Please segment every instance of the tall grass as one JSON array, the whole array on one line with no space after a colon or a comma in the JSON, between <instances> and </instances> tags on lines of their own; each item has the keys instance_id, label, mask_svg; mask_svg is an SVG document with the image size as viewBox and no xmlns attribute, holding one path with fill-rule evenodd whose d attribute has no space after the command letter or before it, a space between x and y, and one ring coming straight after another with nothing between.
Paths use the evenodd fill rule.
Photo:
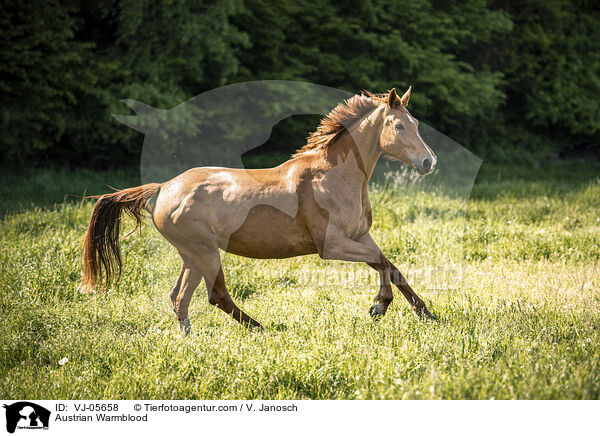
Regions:
<instances>
[{"instance_id":1,"label":"tall grass","mask_svg":"<svg viewBox=\"0 0 600 436\"><path fill-rule=\"evenodd\" d=\"M227 283L238 304L268 327L262 332L248 331L208 304L203 284L197 290L190 311L194 332L187 338L179 334L167 295L178 273L178 257L151 225L123 242L124 266L122 282L99 295L83 295L75 291L81 270L79 243L87 225L93 202L64 194L98 193L105 183L119 187L136 185L136 172L44 171L8 175L2 189L3 218L0 222L0 321L4 331L0 338L0 397L41 399L126 398L199 398L208 399L263 398L365 399L416 398L537 398L600 398L600 217L600 187L595 166L579 164L524 170L518 168L484 167L468 204L439 192L383 192L383 188L373 188L374 238L400 268L441 321L437 323L415 319L399 292L387 315L377 323L367 313L378 285L377 275L364 265L320 260L317 256L280 260L253 260L225 254L223 259ZM446 258L441 251L448 245L459 249L460 257Z\"/></svg>"}]
</instances>

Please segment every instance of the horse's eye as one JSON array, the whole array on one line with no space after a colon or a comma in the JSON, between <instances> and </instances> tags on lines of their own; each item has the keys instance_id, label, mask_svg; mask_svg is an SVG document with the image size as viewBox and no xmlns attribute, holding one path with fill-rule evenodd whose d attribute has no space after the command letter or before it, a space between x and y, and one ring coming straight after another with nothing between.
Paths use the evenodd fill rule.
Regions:
<instances>
[{"instance_id":1,"label":"horse's eye","mask_svg":"<svg viewBox=\"0 0 600 436\"><path fill-rule=\"evenodd\" d=\"M404 130L404 126L400 123L397 123L396 125L396 129L399 131Z\"/></svg>"}]
</instances>

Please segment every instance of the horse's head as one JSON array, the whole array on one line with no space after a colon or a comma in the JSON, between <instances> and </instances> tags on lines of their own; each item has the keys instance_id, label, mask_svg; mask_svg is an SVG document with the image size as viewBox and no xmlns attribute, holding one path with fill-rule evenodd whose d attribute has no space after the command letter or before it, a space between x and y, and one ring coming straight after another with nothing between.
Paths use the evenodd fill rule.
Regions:
<instances>
[{"instance_id":1,"label":"horse's head","mask_svg":"<svg viewBox=\"0 0 600 436\"><path fill-rule=\"evenodd\" d=\"M432 171L437 161L436 155L433 152L420 136L418 129L418 120L412 117L406 107L410 98L411 86L401 98L397 95L395 89L390 90L386 103L386 107L383 113L384 120L380 138L380 142L383 153L391 158L400 160L408 165L412 166L421 174L427 174Z\"/></svg>"}]
</instances>

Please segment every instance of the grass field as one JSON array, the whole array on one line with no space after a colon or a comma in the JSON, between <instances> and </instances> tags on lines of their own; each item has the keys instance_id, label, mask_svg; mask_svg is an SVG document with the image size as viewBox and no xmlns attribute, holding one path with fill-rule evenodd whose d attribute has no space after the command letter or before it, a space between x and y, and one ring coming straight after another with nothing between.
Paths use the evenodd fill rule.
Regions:
<instances>
[{"instance_id":1,"label":"grass field","mask_svg":"<svg viewBox=\"0 0 600 436\"><path fill-rule=\"evenodd\" d=\"M405 274L441 322L424 321L414 317L399 292L386 316L376 323L367 313L378 285L377 275L364 265L325 261L313 256L284 260L254 260L224 255L224 268L230 290L241 307L267 327L264 332L248 331L207 303L205 287L199 286L191 306L192 336L180 336L167 295L179 271L177 255L150 224L122 244L125 263L122 282L100 295L81 295L76 289L81 270L79 244L87 225L93 203L65 194L101 193L105 184L122 187L140 184L136 172L118 171L108 172L44 170L4 174L0 202L0 320L0 394L1 398L58 399L242 399L596 399L600 398L600 165L577 162L549 164L536 169L483 166L462 221L459 200L439 192L408 194L399 189L386 192L374 186L374 238ZM463 247L458 265L438 265L440 241L452 240ZM422 272L432 265L445 271L444 286L440 286L439 275Z\"/></svg>"}]
</instances>

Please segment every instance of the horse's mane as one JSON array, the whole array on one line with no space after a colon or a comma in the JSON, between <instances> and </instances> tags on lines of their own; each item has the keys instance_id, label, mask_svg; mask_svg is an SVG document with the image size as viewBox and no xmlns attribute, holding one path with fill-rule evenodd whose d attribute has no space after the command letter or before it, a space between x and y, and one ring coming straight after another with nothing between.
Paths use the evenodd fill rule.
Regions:
<instances>
[{"instance_id":1,"label":"horse's mane","mask_svg":"<svg viewBox=\"0 0 600 436\"><path fill-rule=\"evenodd\" d=\"M355 122L369 113L387 100L388 94L374 94L364 91L340 103L327 115L321 120L320 124L314 132L311 132L307 138L307 143L293 154L294 158L311 152L325 149L339 137Z\"/></svg>"}]
</instances>

